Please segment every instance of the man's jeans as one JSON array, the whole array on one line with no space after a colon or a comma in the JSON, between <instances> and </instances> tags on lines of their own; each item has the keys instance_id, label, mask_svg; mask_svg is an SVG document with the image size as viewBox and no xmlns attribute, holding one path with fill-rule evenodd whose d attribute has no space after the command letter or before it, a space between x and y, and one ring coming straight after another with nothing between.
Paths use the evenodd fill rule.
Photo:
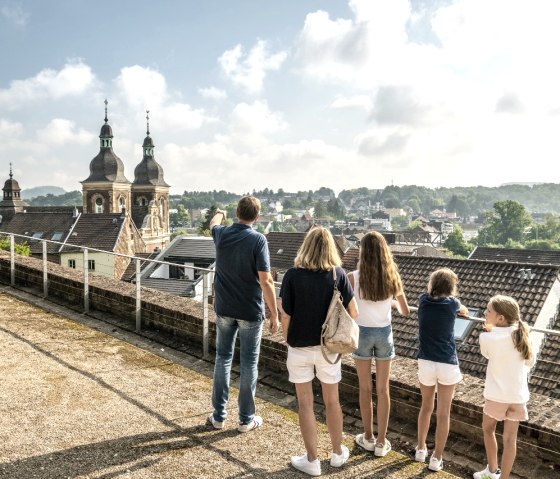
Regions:
<instances>
[{"instance_id":1,"label":"man's jeans","mask_svg":"<svg viewBox=\"0 0 560 479\"><path fill-rule=\"evenodd\" d=\"M263 321L247 321L216 315L216 355L214 373L212 400L214 411L213 416L216 421L224 421L227 415L226 406L229 396L230 375L235 346L236 337L239 331L240 343L240 374L238 403L240 424L247 424L252 420L255 413L255 403L254 399L258 374L258 363Z\"/></svg>"}]
</instances>

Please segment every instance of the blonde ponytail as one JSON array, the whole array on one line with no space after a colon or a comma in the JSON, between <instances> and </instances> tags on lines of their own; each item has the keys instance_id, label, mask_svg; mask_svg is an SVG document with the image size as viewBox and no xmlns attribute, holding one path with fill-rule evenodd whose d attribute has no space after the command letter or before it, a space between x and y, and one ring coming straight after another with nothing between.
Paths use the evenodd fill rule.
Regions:
<instances>
[{"instance_id":1,"label":"blonde ponytail","mask_svg":"<svg viewBox=\"0 0 560 479\"><path fill-rule=\"evenodd\" d=\"M532 357L532 345L530 341L529 334L530 331L527 323L521 320L519 306L516 300L512 297L501 295L497 295L492 297L489 302L497 313L503 316L509 326L518 325L517 329L512 332L512 338L515 348L522 355L523 359L528 360Z\"/></svg>"},{"instance_id":2,"label":"blonde ponytail","mask_svg":"<svg viewBox=\"0 0 560 479\"><path fill-rule=\"evenodd\" d=\"M517 329L512 332L512 337L514 344L515 348L522 354L523 359L528 360L532 357L532 345L529 338L529 327L525 321L519 320L519 324Z\"/></svg>"}]
</instances>

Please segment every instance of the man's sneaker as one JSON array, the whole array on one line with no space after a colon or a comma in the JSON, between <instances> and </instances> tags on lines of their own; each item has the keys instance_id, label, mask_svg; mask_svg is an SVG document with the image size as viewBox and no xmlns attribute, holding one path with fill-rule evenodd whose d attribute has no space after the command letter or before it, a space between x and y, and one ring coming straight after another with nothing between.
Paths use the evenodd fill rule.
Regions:
<instances>
[{"instance_id":1,"label":"man's sneaker","mask_svg":"<svg viewBox=\"0 0 560 479\"><path fill-rule=\"evenodd\" d=\"M345 445L341 445L342 454L337 454L333 452L331 458L330 465L333 467L340 467L348 460L349 456L350 455L349 450Z\"/></svg>"},{"instance_id":2,"label":"man's sneaker","mask_svg":"<svg viewBox=\"0 0 560 479\"><path fill-rule=\"evenodd\" d=\"M428 454L428 452L427 448L425 449L418 449L418 447L416 447L415 450L415 461L420 462L425 462Z\"/></svg>"},{"instance_id":3,"label":"man's sneaker","mask_svg":"<svg viewBox=\"0 0 560 479\"><path fill-rule=\"evenodd\" d=\"M321 468L319 460L309 461L307 457L307 453L300 456L291 456L291 464L294 468L307 474L313 476L321 476Z\"/></svg>"},{"instance_id":4,"label":"man's sneaker","mask_svg":"<svg viewBox=\"0 0 560 479\"><path fill-rule=\"evenodd\" d=\"M374 455L377 457L383 457L387 455L391 450L391 444L386 438L383 444L379 442L376 443L375 448Z\"/></svg>"},{"instance_id":5,"label":"man's sneaker","mask_svg":"<svg viewBox=\"0 0 560 479\"><path fill-rule=\"evenodd\" d=\"M238 431L243 433L246 432L250 431L259 427L262 425L263 421L262 417L258 416L255 415L251 421L247 424L239 424L238 429Z\"/></svg>"},{"instance_id":6,"label":"man's sneaker","mask_svg":"<svg viewBox=\"0 0 560 479\"><path fill-rule=\"evenodd\" d=\"M212 425L214 429L223 429L224 425L224 422L222 421L216 421L213 416L213 414L209 414L211 415L207 418L207 423Z\"/></svg>"},{"instance_id":7,"label":"man's sneaker","mask_svg":"<svg viewBox=\"0 0 560 479\"><path fill-rule=\"evenodd\" d=\"M429 462L428 469L429 469L433 471L439 471L443 469L443 459L437 459L432 453L432 455Z\"/></svg>"},{"instance_id":8,"label":"man's sneaker","mask_svg":"<svg viewBox=\"0 0 560 479\"><path fill-rule=\"evenodd\" d=\"M366 439L365 435L366 434L363 433L356 435L355 440L356 444L368 451L374 451L376 443L376 441L374 437L371 438L373 439Z\"/></svg>"},{"instance_id":9,"label":"man's sneaker","mask_svg":"<svg viewBox=\"0 0 560 479\"><path fill-rule=\"evenodd\" d=\"M485 469L482 471L476 472L473 474L473 478L476 479L499 479L501 475L501 471L499 468L494 472L490 472L488 464Z\"/></svg>"}]
</instances>

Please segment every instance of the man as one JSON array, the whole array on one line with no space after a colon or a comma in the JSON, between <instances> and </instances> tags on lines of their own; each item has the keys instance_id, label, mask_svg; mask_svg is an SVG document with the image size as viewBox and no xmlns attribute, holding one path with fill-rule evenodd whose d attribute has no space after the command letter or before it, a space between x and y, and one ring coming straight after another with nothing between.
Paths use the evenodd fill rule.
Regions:
<instances>
[{"instance_id":1,"label":"man","mask_svg":"<svg viewBox=\"0 0 560 479\"><path fill-rule=\"evenodd\" d=\"M214 286L214 306L216 314L216 355L212 399L214 411L207 420L215 429L222 429L227 415L226 406L228 400L231 369L237 333L240 337L240 378L238 403L239 409L239 432L245 432L258 428L263 422L260 416L255 415L255 395L258 371L257 370L263 322L265 318L263 297L270 311L270 333L276 333L279 325L274 283L270 271L270 263L268 246L265 236L252 229L252 225L258 218L260 211L260 201L252 196L245 196L238 202L237 213L238 222L226 227L221 225L227 214L223 211L218 209L209 226L216 248L216 262Z\"/></svg>"}]
</instances>

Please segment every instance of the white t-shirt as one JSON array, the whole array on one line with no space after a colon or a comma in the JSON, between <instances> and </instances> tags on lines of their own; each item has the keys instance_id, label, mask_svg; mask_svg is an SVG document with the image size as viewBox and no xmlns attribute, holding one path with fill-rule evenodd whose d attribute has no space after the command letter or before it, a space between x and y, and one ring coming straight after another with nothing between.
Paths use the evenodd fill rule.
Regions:
<instances>
[{"instance_id":1,"label":"white t-shirt","mask_svg":"<svg viewBox=\"0 0 560 479\"><path fill-rule=\"evenodd\" d=\"M357 301L359 314L356 321L359 326L372 327L385 327L391 324L391 313L392 297L387 298L386 300L376 301L367 300L362 298L359 286L359 271L352 272L354 283L354 293Z\"/></svg>"},{"instance_id":2,"label":"white t-shirt","mask_svg":"<svg viewBox=\"0 0 560 479\"><path fill-rule=\"evenodd\" d=\"M534 355L530 360L524 360L520 352L515 349L511 334L518 326L510 327L496 327L490 332L484 332L480 334L479 339L481 354L488 359L484 395L485 399L503 403L525 403L529 400L528 374L536 359Z\"/></svg>"}]
</instances>

